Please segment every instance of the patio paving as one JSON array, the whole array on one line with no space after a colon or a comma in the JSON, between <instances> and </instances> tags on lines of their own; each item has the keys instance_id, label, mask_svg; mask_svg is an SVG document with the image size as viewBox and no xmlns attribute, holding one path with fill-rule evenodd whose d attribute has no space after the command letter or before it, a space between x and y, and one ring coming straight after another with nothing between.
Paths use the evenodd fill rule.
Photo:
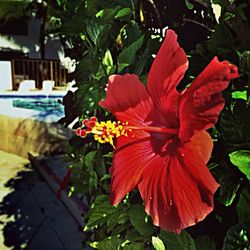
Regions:
<instances>
[{"instance_id":1,"label":"patio paving","mask_svg":"<svg viewBox=\"0 0 250 250\"><path fill-rule=\"evenodd\" d=\"M74 250L89 249L82 246L82 240L83 236L82 227L76 221L68 210L36 170L30 167L28 160L0 150L0 250L10 249L19 250L17 249L38 250Z\"/></svg>"}]
</instances>

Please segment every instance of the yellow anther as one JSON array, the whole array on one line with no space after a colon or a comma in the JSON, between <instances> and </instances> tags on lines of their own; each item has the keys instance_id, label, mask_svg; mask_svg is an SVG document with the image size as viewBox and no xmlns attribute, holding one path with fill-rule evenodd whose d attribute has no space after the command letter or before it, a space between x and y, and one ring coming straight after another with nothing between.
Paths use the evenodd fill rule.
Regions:
<instances>
[{"instance_id":1,"label":"yellow anther","mask_svg":"<svg viewBox=\"0 0 250 250\"><path fill-rule=\"evenodd\" d=\"M110 120L106 122L102 121L100 122L96 122L94 127L92 128L91 133L95 134L94 135L94 139L101 143L105 143L107 142L113 145L113 142L114 138L117 138L122 135L127 136L127 133L125 127L121 125L122 124L118 121L119 122L111 121ZM129 124L127 122L123 125L127 124L125 125Z\"/></svg>"}]
</instances>

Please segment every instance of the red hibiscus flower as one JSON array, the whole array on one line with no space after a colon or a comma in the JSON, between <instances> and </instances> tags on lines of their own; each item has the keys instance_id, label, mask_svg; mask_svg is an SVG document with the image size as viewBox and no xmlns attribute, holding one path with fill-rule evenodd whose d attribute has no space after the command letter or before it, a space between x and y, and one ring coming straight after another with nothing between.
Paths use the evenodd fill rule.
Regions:
<instances>
[{"instance_id":1,"label":"red hibiscus flower","mask_svg":"<svg viewBox=\"0 0 250 250\"><path fill-rule=\"evenodd\" d=\"M105 100L101 101L100 105L113 113L121 125L110 123L109 127L117 128L115 132L110 134L106 125L100 125L104 130L102 136L99 128L94 128L96 136L101 136L111 139L114 134L118 136L115 146L114 158L110 171L112 176L111 187L111 205L117 205L129 191L137 187L145 204L145 210L152 218L155 225L159 226L165 230L179 233L182 229L195 224L205 218L213 209L213 196L219 185L210 173L206 165L211 155L213 145L211 137L205 130L211 128L216 122L224 104L221 92L228 86L230 79L238 77L237 67L225 61L221 62L215 57L205 69L193 82L190 87L181 93L176 90L177 85L183 77L188 65L188 61L184 51L177 42L177 37L173 30L168 30L164 41L156 57L149 73L147 87L142 84L136 75L130 74L110 76Z\"/></svg>"}]
</instances>

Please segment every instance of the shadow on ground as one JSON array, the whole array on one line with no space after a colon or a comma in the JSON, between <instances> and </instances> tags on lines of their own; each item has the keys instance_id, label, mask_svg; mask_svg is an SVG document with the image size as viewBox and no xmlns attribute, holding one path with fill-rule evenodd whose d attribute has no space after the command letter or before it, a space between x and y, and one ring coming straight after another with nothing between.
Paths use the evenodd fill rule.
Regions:
<instances>
[{"instance_id":1,"label":"shadow on ground","mask_svg":"<svg viewBox=\"0 0 250 250\"><path fill-rule=\"evenodd\" d=\"M0 249L10 249L17 250L21 249L34 250L77 250L84 249L82 246L82 240L83 234L82 230L65 207L46 183L35 170L33 170L29 165L22 167L22 171L17 172L16 176L1 185L1 193L2 201L0 198L0 219L1 223L0 228L1 229L3 245L0 245Z\"/></svg>"}]
</instances>

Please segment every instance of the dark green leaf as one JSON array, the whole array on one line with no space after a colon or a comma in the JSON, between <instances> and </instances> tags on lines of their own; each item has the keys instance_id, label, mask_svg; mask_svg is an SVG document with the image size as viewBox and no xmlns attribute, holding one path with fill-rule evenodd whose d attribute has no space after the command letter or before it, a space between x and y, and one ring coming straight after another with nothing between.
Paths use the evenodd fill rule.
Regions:
<instances>
[{"instance_id":1,"label":"dark green leaf","mask_svg":"<svg viewBox=\"0 0 250 250\"><path fill-rule=\"evenodd\" d=\"M142 36L142 32L139 25L134 21L132 20L120 30L120 34L121 42L124 47L127 47L137 40Z\"/></svg>"},{"instance_id":2,"label":"dark green leaf","mask_svg":"<svg viewBox=\"0 0 250 250\"><path fill-rule=\"evenodd\" d=\"M137 52L141 47L143 43L144 37L145 36L141 36L138 40L134 42L129 46L122 51L119 55L118 60L118 72L120 72L125 68L131 64Z\"/></svg>"},{"instance_id":3,"label":"dark green leaf","mask_svg":"<svg viewBox=\"0 0 250 250\"><path fill-rule=\"evenodd\" d=\"M88 153L85 155L85 165L86 165L89 170L90 168L93 169L93 162L96 155L97 151L92 151Z\"/></svg>"},{"instance_id":4,"label":"dark green leaf","mask_svg":"<svg viewBox=\"0 0 250 250\"><path fill-rule=\"evenodd\" d=\"M227 19L227 21L235 17L235 14L230 12L226 12L223 17L226 22Z\"/></svg>"},{"instance_id":5,"label":"dark green leaf","mask_svg":"<svg viewBox=\"0 0 250 250\"><path fill-rule=\"evenodd\" d=\"M154 229L153 228L149 223L145 221L146 215L146 214L142 205L136 204L138 205L131 205L130 210L129 208L128 213L131 223L134 227L141 235L148 236L152 234Z\"/></svg>"},{"instance_id":6,"label":"dark green leaf","mask_svg":"<svg viewBox=\"0 0 250 250\"><path fill-rule=\"evenodd\" d=\"M135 228L132 227L132 229L130 226L129 230L127 230L125 238L129 240L131 242L140 242L144 241L143 242L147 241L148 242L150 241L150 237L145 238L145 236L144 236L139 233L138 232Z\"/></svg>"},{"instance_id":7,"label":"dark green leaf","mask_svg":"<svg viewBox=\"0 0 250 250\"><path fill-rule=\"evenodd\" d=\"M235 225L228 230L225 238L222 250L250 250L250 236L247 230L247 228L242 225L238 224L236 225Z\"/></svg>"},{"instance_id":8,"label":"dark green leaf","mask_svg":"<svg viewBox=\"0 0 250 250\"><path fill-rule=\"evenodd\" d=\"M89 211L88 215L88 219L86 227L88 228L92 228L96 226L100 225L107 222L108 218L109 215L115 212L116 208L111 206L110 204L109 197L108 195L100 195L98 196L97 196Z\"/></svg>"},{"instance_id":9,"label":"dark green leaf","mask_svg":"<svg viewBox=\"0 0 250 250\"><path fill-rule=\"evenodd\" d=\"M145 248L144 244L140 243L130 243L130 244L125 246L123 249L126 250L145 250Z\"/></svg>"},{"instance_id":10,"label":"dark green leaf","mask_svg":"<svg viewBox=\"0 0 250 250\"><path fill-rule=\"evenodd\" d=\"M229 108L227 108L223 110L221 114L220 119L221 130L223 138L226 142L239 143L243 141L243 138L241 132L241 123L233 113L233 111Z\"/></svg>"},{"instance_id":11,"label":"dark green leaf","mask_svg":"<svg viewBox=\"0 0 250 250\"><path fill-rule=\"evenodd\" d=\"M248 150L238 150L240 151L231 152L233 153L229 154L230 160L234 165L238 167L241 172L245 174L249 181L250 179L250 151Z\"/></svg>"},{"instance_id":12,"label":"dark green leaf","mask_svg":"<svg viewBox=\"0 0 250 250\"><path fill-rule=\"evenodd\" d=\"M111 175L109 174L104 174L100 181L103 181L111 178Z\"/></svg>"},{"instance_id":13,"label":"dark green leaf","mask_svg":"<svg viewBox=\"0 0 250 250\"><path fill-rule=\"evenodd\" d=\"M241 4L240 3L237 7L237 12L241 19L247 22L248 21L248 17L245 12L249 11L245 9L249 8L247 7L249 6L245 3Z\"/></svg>"},{"instance_id":14,"label":"dark green leaf","mask_svg":"<svg viewBox=\"0 0 250 250\"><path fill-rule=\"evenodd\" d=\"M107 26L108 25L102 25L97 23L92 20L86 20L85 22L86 28L86 32L88 36L92 41L94 44L95 45L96 45L99 38L99 37L103 31L104 31Z\"/></svg>"},{"instance_id":15,"label":"dark green leaf","mask_svg":"<svg viewBox=\"0 0 250 250\"><path fill-rule=\"evenodd\" d=\"M125 224L120 224L113 229L111 235L117 235L123 233L128 230L129 227L131 226L130 223L123 223Z\"/></svg>"},{"instance_id":16,"label":"dark green leaf","mask_svg":"<svg viewBox=\"0 0 250 250\"><path fill-rule=\"evenodd\" d=\"M108 21L114 18L119 10L120 8L118 5L116 8L112 9L108 8L100 10L96 15L97 18L101 18L104 21Z\"/></svg>"},{"instance_id":17,"label":"dark green leaf","mask_svg":"<svg viewBox=\"0 0 250 250\"><path fill-rule=\"evenodd\" d=\"M160 238L163 240L166 247L166 249L175 250L196 250L195 243L190 234L183 230L180 234L173 233L167 232L161 230L160 234Z\"/></svg>"},{"instance_id":18,"label":"dark green leaf","mask_svg":"<svg viewBox=\"0 0 250 250\"><path fill-rule=\"evenodd\" d=\"M240 54L239 58L240 68L243 72L248 73L250 73L250 51L244 51L244 52Z\"/></svg>"},{"instance_id":19,"label":"dark green leaf","mask_svg":"<svg viewBox=\"0 0 250 250\"><path fill-rule=\"evenodd\" d=\"M230 107L228 107L222 111L220 118L221 131L223 138L226 142L227 143L234 147L234 150L238 149L242 149L243 145L245 149L250 148L249 141L250 143L250 106L247 105L246 101L241 99L237 99Z\"/></svg>"},{"instance_id":20,"label":"dark green leaf","mask_svg":"<svg viewBox=\"0 0 250 250\"><path fill-rule=\"evenodd\" d=\"M99 250L115 250L119 249L120 244L122 243L120 239L116 236L113 236L109 238L104 240L104 241L99 242L97 246Z\"/></svg>"},{"instance_id":21,"label":"dark green leaf","mask_svg":"<svg viewBox=\"0 0 250 250\"><path fill-rule=\"evenodd\" d=\"M78 107L82 113L83 114L88 114L95 110L97 107L98 103L101 98L101 90L99 86L97 84L85 83L86 84L81 84L76 92L76 102Z\"/></svg>"},{"instance_id":22,"label":"dark green leaf","mask_svg":"<svg viewBox=\"0 0 250 250\"><path fill-rule=\"evenodd\" d=\"M140 57L137 66L136 64L135 73L136 75L140 76L143 71L144 67L145 67L146 63L151 55L149 52L149 48L151 43L149 43L151 42L147 43L147 45L143 53Z\"/></svg>"},{"instance_id":23,"label":"dark green leaf","mask_svg":"<svg viewBox=\"0 0 250 250\"><path fill-rule=\"evenodd\" d=\"M210 52L211 50L214 54L221 53L225 53L223 54L229 53L232 49L234 38L229 29L224 23L221 23L215 26L215 32L213 33L208 41L208 45Z\"/></svg>"},{"instance_id":24,"label":"dark green leaf","mask_svg":"<svg viewBox=\"0 0 250 250\"><path fill-rule=\"evenodd\" d=\"M117 221L118 224L123 224L128 222L129 218L128 214L126 213L120 213Z\"/></svg>"},{"instance_id":25,"label":"dark green leaf","mask_svg":"<svg viewBox=\"0 0 250 250\"><path fill-rule=\"evenodd\" d=\"M107 232L110 232L117 226L118 222L117 222L120 215L118 212L117 212L110 214L110 215L107 221Z\"/></svg>"},{"instance_id":26,"label":"dark green leaf","mask_svg":"<svg viewBox=\"0 0 250 250\"><path fill-rule=\"evenodd\" d=\"M207 236L202 236L195 239L196 250L216 250L216 246L214 241L213 241Z\"/></svg>"},{"instance_id":27,"label":"dark green leaf","mask_svg":"<svg viewBox=\"0 0 250 250\"><path fill-rule=\"evenodd\" d=\"M249 185L243 189L241 194L240 197L239 201L237 205L237 211L239 219L239 221L243 223L249 227L250 227L250 187Z\"/></svg>"},{"instance_id":28,"label":"dark green leaf","mask_svg":"<svg viewBox=\"0 0 250 250\"><path fill-rule=\"evenodd\" d=\"M224 162L220 162L222 163L217 167L212 170L213 175L214 175L220 184L218 199L221 203L227 206L231 205L235 198L238 190L240 186L240 183L242 179L239 172L236 169L229 165Z\"/></svg>"}]
</instances>

